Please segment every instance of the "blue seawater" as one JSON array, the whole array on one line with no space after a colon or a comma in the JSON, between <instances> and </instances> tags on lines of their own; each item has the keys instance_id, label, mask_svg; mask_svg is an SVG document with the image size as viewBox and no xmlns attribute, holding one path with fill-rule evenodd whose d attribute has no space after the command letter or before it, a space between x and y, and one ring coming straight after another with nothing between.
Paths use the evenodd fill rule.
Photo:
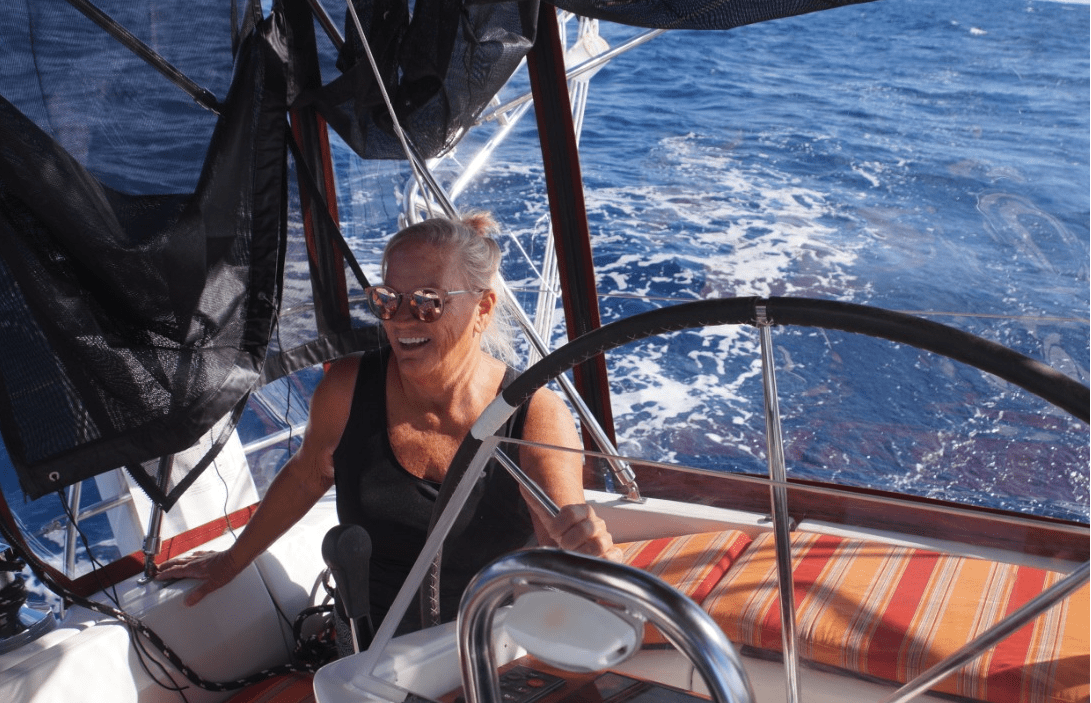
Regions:
<instances>
[{"instance_id":1,"label":"blue seawater","mask_svg":"<svg viewBox=\"0 0 1091 703\"><path fill-rule=\"evenodd\" d=\"M593 77L579 146L604 322L677 301L723 296L788 295L834 299L913 313L997 341L1087 383L1089 360L1089 10L1087 4L1018 0L883 0L862 5L719 32L671 32L614 60ZM775 342L790 474L1077 519L1088 518L1088 427L1009 385L926 353L848 335L807 329L777 330ZM765 473L763 412L756 335L750 329L718 329L649 340L607 355L620 448L624 453L706 467ZM545 246L543 175L532 158L540 146L530 117L498 153L483 182L460 203L494 210L514 238L505 266L525 305L534 305L535 272L518 262L520 248L537 256ZM634 34L633 29L602 26L601 32L613 46Z\"/></svg>"},{"instance_id":2,"label":"blue seawater","mask_svg":"<svg viewBox=\"0 0 1091 703\"><path fill-rule=\"evenodd\" d=\"M673 31L616 59L592 78L581 140L581 159L604 322L677 301L736 295L795 295L856 302L916 313L1004 344L1089 383L1089 5L1037 0L880 0L871 3L721 32ZM898 490L1065 518L1088 521L1088 429L1020 391L923 352L832 332L777 329L775 347L790 475ZM765 473L763 414L756 335L751 329L723 328L650 339L607 355L620 448L625 454L710 468ZM533 119L526 117L459 205L493 209L509 234L504 272L528 308L539 284L518 249L537 257L545 246L546 201ZM368 273L377 272L373 222L384 217L394 229L403 177L382 180L338 150L340 173L349 178L339 204L345 229ZM40 524L62 514L55 497L12 507L25 521ZM602 24L599 31L614 46L638 30ZM463 164L477 142L472 134L454 154ZM1 472L8 495L18 495L13 472ZM563 323L557 322L552 342L563 342ZM518 75L509 96L526 87Z\"/></svg>"}]
</instances>

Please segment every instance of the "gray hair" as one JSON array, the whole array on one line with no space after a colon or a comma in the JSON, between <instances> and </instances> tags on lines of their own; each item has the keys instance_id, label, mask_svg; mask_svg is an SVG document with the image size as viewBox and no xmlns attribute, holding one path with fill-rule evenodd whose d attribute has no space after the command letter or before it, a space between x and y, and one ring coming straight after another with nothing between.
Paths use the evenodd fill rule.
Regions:
<instances>
[{"instance_id":1,"label":"gray hair","mask_svg":"<svg viewBox=\"0 0 1091 703\"><path fill-rule=\"evenodd\" d=\"M407 243L420 243L451 250L453 263L464 277L468 287L474 290L491 290L496 294L497 302L490 323L481 338L481 350L513 366L516 359L513 340L514 320L511 305L499 275L500 249L492 235L499 232L499 226L489 213L472 211L455 220L444 218L432 218L410 225L396 233L387 243L381 261L381 272L385 281L390 257L393 251Z\"/></svg>"}]
</instances>

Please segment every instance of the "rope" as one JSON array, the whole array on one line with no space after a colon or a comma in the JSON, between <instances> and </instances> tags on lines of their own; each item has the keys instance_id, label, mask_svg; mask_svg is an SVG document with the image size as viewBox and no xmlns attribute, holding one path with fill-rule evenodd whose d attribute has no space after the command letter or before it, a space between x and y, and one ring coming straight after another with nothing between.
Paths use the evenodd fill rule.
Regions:
<instances>
[{"instance_id":1,"label":"rope","mask_svg":"<svg viewBox=\"0 0 1091 703\"><path fill-rule=\"evenodd\" d=\"M287 664L265 669L249 676L227 681L209 681L190 668L173 649L168 646L161 636L136 617L119 608L83 597L60 585L52 576L48 567L30 550L22 546L21 535L14 535L10 533L11 526L4 520L0 520L0 533L11 544L13 549L43 584L70 604L77 605L119 621L151 643L163 656L172 665L194 685L205 690L223 692L241 689L277 676L295 673L315 673L324 662L303 661L296 664ZM297 644L297 651L304 649ZM136 641L133 646L140 646Z\"/></svg>"}]
</instances>

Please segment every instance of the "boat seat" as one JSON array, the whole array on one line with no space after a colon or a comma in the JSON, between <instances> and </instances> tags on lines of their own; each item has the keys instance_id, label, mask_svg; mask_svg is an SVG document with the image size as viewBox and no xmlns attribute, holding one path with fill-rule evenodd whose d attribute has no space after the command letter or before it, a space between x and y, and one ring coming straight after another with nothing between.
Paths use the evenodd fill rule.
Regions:
<instances>
[{"instance_id":1,"label":"boat seat","mask_svg":"<svg viewBox=\"0 0 1091 703\"><path fill-rule=\"evenodd\" d=\"M740 531L731 530L645 540L617 545L622 550L624 563L645 570L666 582L700 605L726 573L732 564L751 542L750 536ZM665 643L667 639L650 623L645 629L644 644Z\"/></svg>"},{"instance_id":2,"label":"boat seat","mask_svg":"<svg viewBox=\"0 0 1091 703\"><path fill-rule=\"evenodd\" d=\"M805 659L871 677L903 684L953 652L1065 575L1040 569L943 554L920 549L800 531L793 536L793 567L799 654ZM935 686L934 690L991 703L1063 703L1089 700L1089 591L1087 586ZM711 614L734 643L780 652L781 642L775 551L772 533L762 533L731 559L729 567L711 590L690 587L694 574L717 570L727 554L704 553L705 563L668 564L694 540L734 544L740 533L727 532L717 541L706 535L693 535L620 545L630 564L651 570L686 593Z\"/></svg>"}]
</instances>

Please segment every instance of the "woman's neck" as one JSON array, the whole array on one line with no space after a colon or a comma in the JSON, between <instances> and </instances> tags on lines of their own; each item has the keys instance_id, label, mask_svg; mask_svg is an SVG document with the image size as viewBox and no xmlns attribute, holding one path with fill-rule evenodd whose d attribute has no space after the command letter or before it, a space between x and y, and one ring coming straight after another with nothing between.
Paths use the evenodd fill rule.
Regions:
<instances>
[{"instance_id":1,"label":"woman's neck","mask_svg":"<svg viewBox=\"0 0 1091 703\"><path fill-rule=\"evenodd\" d=\"M451 366L445 374L428 373L419 376L406 374L398 365L396 358L391 360L390 390L394 391L407 408L422 413L431 413L452 418L465 417L475 418L485 406L494 398L499 384L492 379L497 369L503 367L502 363L477 349L464 360Z\"/></svg>"}]
</instances>

